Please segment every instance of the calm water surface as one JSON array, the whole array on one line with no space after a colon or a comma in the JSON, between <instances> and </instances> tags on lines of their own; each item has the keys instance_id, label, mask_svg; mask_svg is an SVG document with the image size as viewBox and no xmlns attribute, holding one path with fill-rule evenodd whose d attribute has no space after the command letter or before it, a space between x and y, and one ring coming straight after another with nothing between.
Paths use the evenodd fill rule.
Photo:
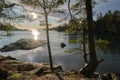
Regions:
<instances>
[{"instance_id":1,"label":"calm water surface","mask_svg":"<svg viewBox=\"0 0 120 80\"><path fill-rule=\"evenodd\" d=\"M52 52L53 60L54 64L58 64L62 65L64 70L72 69L73 70L78 70L82 67L84 66L83 54L79 51L77 51L70 53L65 52L65 50L69 50L67 49L72 48L79 47L79 44L71 44L67 41L70 39L74 39L75 37L75 35L68 36L70 35L60 32L54 31L50 31L50 39ZM105 39L109 39L107 40L112 41L110 48L111 51L108 53L104 53L104 51L100 50L97 51L97 54L100 60L101 56L102 57L106 60L100 64L97 69L97 72L103 73L108 72L120 72L120 42L120 38L118 36L114 37L109 37L108 35L108 38L104 37L101 38ZM0 54L5 56L9 55L14 57L22 61L36 62L40 63L42 62L49 63L47 48L46 44L45 46L40 47L30 50L19 50L7 52L1 53L0 51ZM14 33L14 36L8 37L4 37L0 39L0 48L4 46L5 45L12 43L20 39L24 39L22 38L29 39L33 39L34 37L31 32L32 31L16 31L12 33ZM39 31L40 35L39 33L38 39L41 40L46 40L46 38L45 31ZM63 42L68 45L64 48L61 48L60 45Z\"/></svg>"}]
</instances>

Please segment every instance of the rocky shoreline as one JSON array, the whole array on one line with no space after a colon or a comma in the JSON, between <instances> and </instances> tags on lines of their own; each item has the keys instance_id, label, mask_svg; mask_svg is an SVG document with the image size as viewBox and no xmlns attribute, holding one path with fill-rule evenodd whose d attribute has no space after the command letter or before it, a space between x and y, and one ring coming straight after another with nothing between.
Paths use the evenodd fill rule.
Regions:
<instances>
[{"instance_id":1,"label":"rocky shoreline","mask_svg":"<svg viewBox=\"0 0 120 80\"><path fill-rule=\"evenodd\" d=\"M22 62L16 59L9 56L5 57L0 55L0 80L5 80L3 79L8 80L23 80L23 78L28 79L39 76L46 74L49 74L50 72L50 68L48 64L42 63L36 63ZM55 65L57 66L54 66L55 71L60 72L62 72L62 67L58 65L59 66Z\"/></svg>"},{"instance_id":2,"label":"rocky shoreline","mask_svg":"<svg viewBox=\"0 0 120 80\"><path fill-rule=\"evenodd\" d=\"M50 68L48 64L42 63L36 63L22 62L14 58L9 56L5 57L4 56L0 56L0 80L81 80L79 79L90 80L92 79L97 80L120 80L120 74L118 73L114 73L98 74L98 73L93 75L91 78L87 78L87 77L81 74L78 74L78 71L74 71L70 70L68 71L64 71L62 70L62 66L58 65L55 65L54 67L54 71L56 72L52 73L50 70Z\"/></svg>"}]
</instances>

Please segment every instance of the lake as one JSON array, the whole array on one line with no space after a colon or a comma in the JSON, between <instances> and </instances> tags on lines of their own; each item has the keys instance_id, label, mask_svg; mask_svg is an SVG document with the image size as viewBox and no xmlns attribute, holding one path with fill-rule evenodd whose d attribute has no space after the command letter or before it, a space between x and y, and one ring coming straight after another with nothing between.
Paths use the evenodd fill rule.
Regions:
<instances>
[{"instance_id":1,"label":"lake","mask_svg":"<svg viewBox=\"0 0 120 80\"><path fill-rule=\"evenodd\" d=\"M76 38L76 35L72 34L68 34L61 32L54 31L50 30L50 37L51 47L53 59L53 63L55 64L62 65L63 69L66 70L70 70L68 69L75 70L79 70L82 66L83 68L84 64L83 53L81 51L77 51L70 53L64 52L67 50L71 48L80 47L79 43L73 44L69 43L68 40ZM102 37L100 38L105 39L111 42L110 45L110 51L107 53L106 53L102 50L101 49L97 50L97 53L99 60L102 56L105 60L105 61L101 63L98 67L96 71L100 73L113 72L120 72L120 40L119 36L113 36L109 35L111 36L105 36L107 37L101 36L97 36L96 38ZM8 55L16 58L22 61L32 62L43 63L49 63L47 48L46 44L45 46L40 47L30 50L19 50L7 52L0 52L0 55L8 56ZM31 31L13 31L14 35L9 37L2 37L0 40L0 48L4 46L5 45L12 43L20 39L33 39L34 37ZM44 30L40 30L42 31L39 31L38 39L41 40L46 40L46 32ZM66 44L67 46L65 48L61 48L60 45L62 42Z\"/></svg>"}]
</instances>

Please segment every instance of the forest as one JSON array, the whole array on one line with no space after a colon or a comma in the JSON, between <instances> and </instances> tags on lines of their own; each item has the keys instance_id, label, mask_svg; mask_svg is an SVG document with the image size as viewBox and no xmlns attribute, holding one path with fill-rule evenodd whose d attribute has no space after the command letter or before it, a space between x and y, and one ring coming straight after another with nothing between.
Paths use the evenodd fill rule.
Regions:
<instances>
[{"instance_id":1,"label":"forest","mask_svg":"<svg viewBox=\"0 0 120 80\"><path fill-rule=\"evenodd\" d=\"M108 11L104 16L100 13L98 16L97 20L95 22L95 32L101 34L113 34L117 35L118 34L119 36L120 32L119 34L120 29L119 25L120 26L119 22L120 24L119 16L120 18L120 11L113 11L115 12Z\"/></svg>"},{"instance_id":2,"label":"forest","mask_svg":"<svg viewBox=\"0 0 120 80\"><path fill-rule=\"evenodd\" d=\"M95 14L93 11L94 7L99 4L108 3L106 2L110 0L74 0L19 0L13 1L15 0L0 0L0 80L83 80L81 79L88 80L120 80L120 72L119 68L120 64L119 60L120 56L119 36L120 32L120 11L118 10L113 11L109 10L104 15L102 12L98 13L96 19L93 18ZM37 27L37 22L39 27ZM40 27L44 27L43 29ZM116 62L113 60L117 60Z\"/></svg>"}]
</instances>

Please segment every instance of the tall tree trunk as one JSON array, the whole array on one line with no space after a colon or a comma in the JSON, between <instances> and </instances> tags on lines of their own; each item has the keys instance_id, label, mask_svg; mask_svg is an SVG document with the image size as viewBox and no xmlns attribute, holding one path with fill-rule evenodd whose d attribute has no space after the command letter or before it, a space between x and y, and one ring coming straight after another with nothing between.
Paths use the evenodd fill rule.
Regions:
<instances>
[{"instance_id":1,"label":"tall tree trunk","mask_svg":"<svg viewBox=\"0 0 120 80\"><path fill-rule=\"evenodd\" d=\"M94 32L93 28L94 30L93 21L92 9L91 0L86 0L86 4L87 18L88 32L88 39L89 49L90 59L90 63L96 63L97 62L97 58L95 49L94 36Z\"/></svg>"},{"instance_id":2,"label":"tall tree trunk","mask_svg":"<svg viewBox=\"0 0 120 80\"><path fill-rule=\"evenodd\" d=\"M45 17L46 27L46 32L47 42L48 52L49 56L50 68L51 71L54 72L53 65L52 57L50 44L49 35L49 29L48 18L48 14L45 7L45 1L43 0L44 8Z\"/></svg>"},{"instance_id":3,"label":"tall tree trunk","mask_svg":"<svg viewBox=\"0 0 120 80\"><path fill-rule=\"evenodd\" d=\"M87 65L86 64L84 68L80 70L80 74L81 73L87 76L87 77L91 77L91 76L95 71L98 65L98 63L95 49L94 36L94 34L93 27L94 29L93 24L92 10L91 0L86 0L85 2L87 14L87 19L88 33L88 40L89 50L90 60L88 64Z\"/></svg>"}]
</instances>

